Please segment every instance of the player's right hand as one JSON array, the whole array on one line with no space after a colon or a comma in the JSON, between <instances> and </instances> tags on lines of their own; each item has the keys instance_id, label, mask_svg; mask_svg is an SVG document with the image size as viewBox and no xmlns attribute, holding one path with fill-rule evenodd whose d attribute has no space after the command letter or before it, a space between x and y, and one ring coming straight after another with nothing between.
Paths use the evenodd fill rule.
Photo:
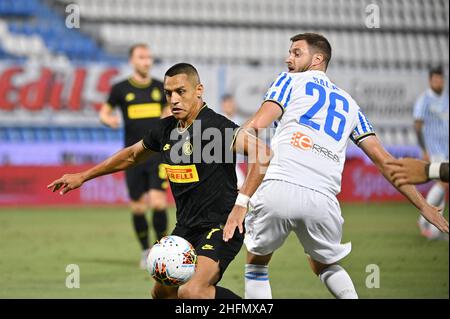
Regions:
<instances>
[{"instance_id":1,"label":"player's right hand","mask_svg":"<svg viewBox=\"0 0 450 319\"><path fill-rule=\"evenodd\" d=\"M80 187L83 184L84 180L81 173L78 173L74 174L66 174L64 175L60 178L54 181L47 186L48 189L52 189L52 193L61 189L60 194L61 195L63 195L70 191Z\"/></svg>"},{"instance_id":2,"label":"player's right hand","mask_svg":"<svg viewBox=\"0 0 450 319\"><path fill-rule=\"evenodd\" d=\"M226 224L223 230L223 239L226 243L227 242L233 237L236 229L237 227L241 235L244 231L243 223L247 212L247 208L241 206L235 205L232 210L228 217Z\"/></svg>"},{"instance_id":3,"label":"player's right hand","mask_svg":"<svg viewBox=\"0 0 450 319\"><path fill-rule=\"evenodd\" d=\"M442 214L440 213L442 209L429 205L427 205L421 211L422 216L429 222L439 229L442 232L449 233L449 225L448 221L444 218Z\"/></svg>"},{"instance_id":4,"label":"player's right hand","mask_svg":"<svg viewBox=\"0 0 450 319\"><path fill-rule=\"evenodd\" d=\"M111 116L110 118L109 116L107 123L106 121L106 125L113 129L118 129L120 126L120 119L116 116Z\"/></svg>"}]
</instances>

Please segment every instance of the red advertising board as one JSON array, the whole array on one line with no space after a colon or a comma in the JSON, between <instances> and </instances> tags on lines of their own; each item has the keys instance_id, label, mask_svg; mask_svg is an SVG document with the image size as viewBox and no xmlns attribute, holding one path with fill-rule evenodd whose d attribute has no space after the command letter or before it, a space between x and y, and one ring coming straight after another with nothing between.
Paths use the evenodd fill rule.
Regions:
<instances>
[{"instance_id":1,"label":"red advertising board","mask_svg":"<svg viewBox=\"0 0 450 319\"><path fill-rule=\"evenodd\" d=\"M372 201L376 202L389 201L404 201L405 199L383 176L373 164L363 160L362 158L354 158L346 161L342 178L342 188L338 198L341 202L363 202ZM424 195L430 189L431 183L417 186L418 190Z\"/></svg>"},{"instance_id":2,"label":"red advertising board","mask_svg":"<svg viewBox=\"0 0 450 319\"><path fill-rule=\"evenodd\" d=\"M99 109L101 105L102 99L97 96L102 96L108 93L111 86L112 79L119 74L118 68L92 65L73 67L65 69L61 72L47 67L27 67L16 65L2 68L0 64L0 111L10 111L19 107L27 111L34 112L39 112L49 107L54 111L59 111L63 109L76 112L79 111L88 104L95 109Z\"/></svg>"},{"instance_id":3,"label":"red advertising board","mask_svg":"<svg viewBox=\"0 0 450 319\"><path fill-rule=\"evenodd\" d=\"M54 180L69 172L76 172L86 168L82 166L7 166L0 168L0 205L53 205L94 204L98 203L105 204L127 203L127 191L124 182L123 174L116 174L102 177L88 182L81 188L62 196L57 193L53 193L46 188L49 183Z\"/></svg>"},{"instance_id":4,"label":"red advertising board","mask_svg":"<svg viewBox=\"0 0 450 319\"><path fill-rule=\"evenodd\" d=\"M117 173L112 175L104 176L88 182L81 188L62 196L57 193L53 193L46 188L50 182L68 172L77 172L85 169L90 166L2 166L0 170L0 206L62 205L104 205L125 204L129 201L123 173ZM342 190L338 197L341 202L392 201L401 201L405 199L394 187L387 182L374 165L365 162L361 159L349 159L346 163L343 175ZM430 183L417 187L424 194L430 187ZM170 202L173 203L173 199L169 191L168 196Z\"/></svg>"},{"instance_id":5,"label":"red advertising board","mask_svg":"<svg viewBox=\"0 0 450 319\"><path fill-rule=\"evenodd\" d=\"M98 178L87 182L80 188L62 196L57 193L53 193L45 187L52 181L67 173L80 171L86 169L91 166L5 166L0 168L0 206L19 206L42 205L100 205L123 204L128 203L128 193L126 187L124 175L122 172ZM170 201L174 200L169 192L168 197Z\"/></svg>"}]
</instances>

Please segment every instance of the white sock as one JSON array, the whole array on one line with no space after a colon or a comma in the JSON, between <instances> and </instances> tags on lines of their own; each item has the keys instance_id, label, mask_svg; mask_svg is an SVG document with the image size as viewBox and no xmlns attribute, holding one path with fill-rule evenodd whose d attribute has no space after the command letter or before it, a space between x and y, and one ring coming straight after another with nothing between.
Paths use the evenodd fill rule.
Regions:
<instances>
[{"instance_id":1,"label":"white sock","mask_svg":"<svg viewBox=\"0 0 450 319\"><path fill-rule=\"evenodd\" d=\"M338 265L332 265L322 271L322 272L319 276L320 280L324 283L330 292L338 299L359 299L351 279L345 269Z\"/></svg>"},{"instance_id":2,"label":"white sock","mask_svg":"<svg viewBox=\"0 0 450 319\"><path fill-rule=\"evenodd\" d=\"M271 289L269 280L268 271L268 266L251 264L245 264L245 299L272 299Z\"/></svg>"},{"instance_id":3,"label":"white sock","mask_svg":"<svg viewBox=\"0 0 450 319\"><path fill-rule=\"evenodd\" d=\"M426 199L427 202L432 205L438 207L445 198L445 190L439 183L435 183L428 193Z\"/></svg>"}]
</instances>

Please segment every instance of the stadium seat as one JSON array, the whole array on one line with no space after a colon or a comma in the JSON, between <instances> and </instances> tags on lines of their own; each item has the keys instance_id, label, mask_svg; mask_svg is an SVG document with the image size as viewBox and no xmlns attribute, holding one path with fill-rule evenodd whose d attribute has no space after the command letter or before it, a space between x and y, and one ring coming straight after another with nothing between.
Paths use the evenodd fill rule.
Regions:
<instances>
[{"instance_id":1,"label":"stadium seat","mask_svg":"<svg viewBox=\"0 0 450 319\"><path fill-rule=\"evenodd\" d=\"M47 127L35 127L34 129L35 139L36 137L36 142L40 143L45 142L51 141L51 137L49 128Z\"/></svg>"},{"instance_id":2,"label":"stadium seat","mask_svg":"<svg viewBox=\"0 0 450 319\"><path fill-rule=\"evenodd\" d=\"M15 127L7 127L6 130L7 137L10 142L17 143L23 142L23 137L22 132L19 128Z\"/></svg>"},{"instance_id":3,"label":"stadium seat","mask_svg":"<svg viewBox=\"0 0 450 319\"><path fill-rule=\"evenodd\" d=\"M65 136L63 132L63 129L58 127L50 127L49 130L49 136L51 141L65 141Z\"/></svg>"},{"instance_id":4,"label":"stadium seat","mask_svg":"<svg viewBox=\"0 0 450 319\"><path fill-rule=\"evenodd\" d=\"M23 141L26 143L31 143L36 141L36 137L35 130L34 128L26 127L22 127L24 128L20 128L22 137L23 137Z\"/></svg>"},{"instance_id":5,"label":"stadium seat","mask_svg":"<svg viewBox=\"0 0 450 319\"><path fill-rule=\"evenodd\" d=\"M266 0L244 1L231 0L226 2L220 2L212 0L181 0L154 1L150 4L141 0L132 0L118 3L101 1L94 5L90 2L81 0L83 6L105 6L104 10L121 10L129 13L117 12L121 23L98 22L100 39L111 49L122 51L125 56L125 46L145 38L151 43L160 58L169 60L178 59L190 59L206 61L242 61L255 60L256 54L253 45L255 38L268 39L266 35L276 31L284 33L283 38L276 37L271 41L259 41L259 52L265 52L258 57L266 61L280 59L276 52L279 46L284 46L287 33L297 33L303 25L309 28L315 24L331 27L336 26L347 28L342 33L343 45L336 42L335 46L342 46L343 50L335 50L339 59L346 63L353 63L355 54L357 63L370 64L374 66L387 65L398 67L404 66L408 67L426 65L435 60L425 51L407 52L407 63L400 64L395 62L399 53L390 46L401 47L406 44L409 50L422 50L408 40L400 45L395 39L396 28L403 35L404 28L417 29L417 25L427 28L431 16L437 15L439 6L428 4L424 5L421 1L414 1L410 9L406 10L407 2L382 0L374 2L380 6L383 27L393 28L393 32L386 33L373 29L367 29L364 24L365 6L372 2L356 0L316 0L294 1L281 0L276 2ZM145 15L155 20L150 24L141 24L133 21L147 11L152 13ZM126 7L134 7L142 6L137 13L131 9L127 11ZM212 54L206 54L205 48L212 47ZM186 35L192 35L191 40L184 43ZM167 24L163 21L177 21L176 25ZM371 43L367 46L366 36L371 37ZM276 24L275 28L263 27ZM218 44L208 47L209 42ZM356 34L357 39L350 38ZM222 40L216 42L216 37ZM127 14L134 16L130 18Z\"/></svg>"},{"instance_id":6,"label":"stadium seat","mask_svg":"<svg viewBox=\"0 0 450 319\"><path fill-rule=\"evenodd\" d=\"M1 127L0 125L0 142L9 142L9 135L8 135L6 127Z\"/></svg>"},{"instance_id":7,"label":"stadium seat","mask_svg":"<svg viewBox=\"0 0 450 319\"><path fill-rule=\"evenodd\" d=\"M448 51L449 53L449 47L448 36L444 36L442 34L439 38L440 56L441 55L440 61L444 62L448 67L449 61L449 56Z\"/></svg>"}]
</instances>

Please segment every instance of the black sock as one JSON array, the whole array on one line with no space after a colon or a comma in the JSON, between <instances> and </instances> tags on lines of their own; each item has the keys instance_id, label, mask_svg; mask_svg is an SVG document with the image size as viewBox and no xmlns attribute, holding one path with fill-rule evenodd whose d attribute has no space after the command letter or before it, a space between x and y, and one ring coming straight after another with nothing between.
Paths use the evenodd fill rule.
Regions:
<instances>
[{"instance_id":1,"label":"black sock","mask_svg":"<svg viewBox=\"0 0 450 319\"><path fill-rule=\"evenodd\" d=\"M168 225L167 216L167 211L165 210L159 210L155 209L153 213L153 226L156 232L157 238L157 240L159 240L163 237L167 235L167 223Z\"/></svg>"},{"instance_id":2,"label":"black sock","mask_svg":"<svg viewBox=\"0 0 450 319\"><path fill-rule=\"evenodd\" d=\"M230 290L216 285L215 290L216 288L215 299L242 299L242 298L235 294Z\"/></svg>"},{"instance_id":3,"label":"black sock","mask_svg":"<svg viewBox=\"0 0 450 319\"><path fill-rule=\"evenodd\" d=\"M144 214L133 214L133 221L134 229L138 239L141 244L143 250L148 249L149 247L149 240L148 225L146 217Z\"/></svg>"}]
</instances>

